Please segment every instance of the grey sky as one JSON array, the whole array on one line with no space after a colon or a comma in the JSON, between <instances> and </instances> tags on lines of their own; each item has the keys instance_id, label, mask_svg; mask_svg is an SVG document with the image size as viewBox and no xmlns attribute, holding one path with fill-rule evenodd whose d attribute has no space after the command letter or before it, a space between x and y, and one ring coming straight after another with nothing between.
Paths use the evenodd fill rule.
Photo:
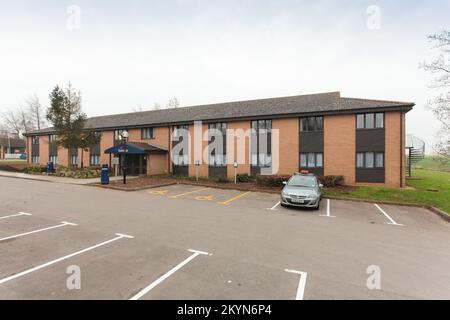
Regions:
<instances>
[{"instance_id":1,"label":"grey sky","mask_svg":"<svg viewBox=\"0 0 450 320\"><path fill-rule=\"evenodd\" d=\"M57 84L71 83L82 92L84 109L89 116L133 111L139 107L150 109L156 101L164 105L172 96L177 96L182 105L190 105L341 90L343 96L411 101L418 103L415 110L408 115L408 131L432 143L439 124L424 106L434 93L429 87L429 75L418 67L422 61L431 59L435 54L425 36L450 27L450 1L352 1L237 1L233 0L125 1L1 1L0 2L0 109L13 108L24 103L24 99L35 92L46 106L49 92ZM366 27L369 16L366 9L371 5L377 5L381 10L380 30ZM80 7L79 29L76 15L66 13L71 4Z\"/></svg>"}]
</instances>

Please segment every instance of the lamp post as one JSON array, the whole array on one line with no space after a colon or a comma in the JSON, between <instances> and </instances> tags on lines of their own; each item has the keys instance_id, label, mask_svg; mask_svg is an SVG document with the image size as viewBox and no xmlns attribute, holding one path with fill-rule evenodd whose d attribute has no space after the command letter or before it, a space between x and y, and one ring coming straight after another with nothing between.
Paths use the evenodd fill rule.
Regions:
<instances>
[{"instance_id":1,"label":"lamp post","mask_svg":"<svg viewBox=\"0 0 450 320\"><path fill-rule=\"evenodd\" d=\"M126 184L126 155L127 149L125 145L124 152L122 156L122 162L123 180L123 184ZM128 132L125 130L123 130L121 134L122 138L122 143L125 144L127 143L128 136Z\"/></svg>"},{"instance_id":2,"label":"lamp post","mask_svg":"<svg viewBox=\"0 0 450 320\"><path fill-rule=\"evenodd\" d=\"M237 184L237 174L238 162L236 161L235 160L233 164L234 170L234 183Z\"/></svg>"},{"instance_id":3,"label":"lamp post","mask_svg":"<svg viewBox=\"0 0 450 320\"><path fill-rule=\"evenodd\" d=\"M196 172L196 182L198 182L199 178L199 171L200 161L197 160L195 164Z\"/></svg>"}]
</instances>

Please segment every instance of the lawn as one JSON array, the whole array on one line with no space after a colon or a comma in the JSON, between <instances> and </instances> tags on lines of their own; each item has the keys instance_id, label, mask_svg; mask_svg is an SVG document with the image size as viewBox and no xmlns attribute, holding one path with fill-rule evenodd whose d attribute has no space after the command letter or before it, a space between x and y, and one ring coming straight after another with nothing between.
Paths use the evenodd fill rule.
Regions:
<instances>
[{"instance_id":1,"label":"lawn","mask_svg":"<svg viewBox=\"0 0 450 320\"><path fill-rule=\"evenodd\" d=\"M448 172L417 169L413 171L414 179L408 179L407 185L411 188L405 189L397 189L381 187L362 187L341 191L327 190L324 195L339 198L348 198L370 200L410 204L429 205L436 207L446 212L450 215L450 169ZM429 191L430 188L437 191ZM434 161L430 163L436 164Z\"/></svg>"},{"instance_id":2,"label":"lawn","mask_svg":"<svg viewBox=\"0 0 450 320\"><path fill-rule=\"evenodd\" d=\"M413 165L413 172L415 168L416 169L423 169L428 170L441 171L450 172L450 158L446 158L438 156L427 156L425 159Z\"/></svg>"}]
</instances>

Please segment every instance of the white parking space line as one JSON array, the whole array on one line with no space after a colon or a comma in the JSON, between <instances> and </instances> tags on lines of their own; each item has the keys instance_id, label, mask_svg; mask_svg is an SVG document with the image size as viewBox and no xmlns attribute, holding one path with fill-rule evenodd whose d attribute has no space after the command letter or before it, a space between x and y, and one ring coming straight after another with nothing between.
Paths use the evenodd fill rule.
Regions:
<instances>
[{"instance_id":1,"label":"white parking space line","mask_svg":"<svg viewBox=\"0 0 450 320\"><path fill-rule=\"evenodd\" d=\"M18 212L20 213L16 214L5 216L0 217L0 221L2 219L12 218L10 217L26 216L30 216L33 214L22 212Z\"/></svg>"},{"instance_id":2,"label":"white parking space line","mask_svg":"<svg viewBox=\"0 0 450 320\"><path fill-rule=\"evenodd\" d=\"M375 204L373 205L385 216L389 219L390 223L385 223L387 224L399 226L404 226L403 224L399 224L390 217L379 205Z\"/></svg>"},{"instance_id":3,"label":"white parking space line","mask_svg":"<svg viewBox=\"0 0 450 320\"><path fill-rule=\"evenodd\" d=\"M193 254L183 261L166 273L146 287L130 298L129 300L138 300L157 286L177 271L194 259L199 255L210 255L209 253L196 250L189 249L188 251L193 253Z\"/></svg>"},{"instance_id":4,"label":"white parking space line","mask_svg":"<svg viewBox=\"0 0 450 320\"><path fill-rule=\"evenodd\" d=\"M307 273L305 272L287 269L285 269L285 272L296 274L300 275L299 284L297 289L296 300L303 300L304 296L305 286L306 288Z\"/></svg>"},{"instance_id":5,"label":"white parking space line","mask_svg":"<svg viewBox=\"0 0 450 320\"><path fill-rule=\"evenodd\" d=\"M276 209L279 205L280 207L281 201L279 201L279 202L275 204L272 208L268 208L267 210L277 211L276 210L278 209Z\"/></svg>"},{"instance_id":6,"label":"white parking space line","mask_svg":"<svg viewBox=\"0 0 450 320\"><path fill-rule=\"evenodd\" d=\"M327 199L327 214L325 215L320 215L320 216L332 218L336 218L336 216L332 216L331 213L331 206L330 201L331 203L330 199Z\"/></svg>"},{"instance_id":7,"label":"white parking space line","mask_svg":"<svg viewBox=\"0 0 450 320\"><path fill-rule=\"evenodd\" d=\"M51 261L24 271L2 279L0 279L0 284L2 284L12 280L28 274L33 272L44 268L59 262L70 258L75 256L89 251L105 245L118 240L125 238L135 238L132 236L116 233L117 237L87 248L65 256Z\"/></svg>"},{"instance_id":8,"label":"white parking space line","mask_svg":"<svg viewBox=\"0 0 450 320\"><path fill-rule=\"evenodd\" d=\"M61 224L45 228L36 230L29 232L19 234L3 238L0 238L0 242L7 240L24 236L28 235L45 231L62 227L67 226L77 226L77 224L62 221Z\"/></svg>"}]
</instances>

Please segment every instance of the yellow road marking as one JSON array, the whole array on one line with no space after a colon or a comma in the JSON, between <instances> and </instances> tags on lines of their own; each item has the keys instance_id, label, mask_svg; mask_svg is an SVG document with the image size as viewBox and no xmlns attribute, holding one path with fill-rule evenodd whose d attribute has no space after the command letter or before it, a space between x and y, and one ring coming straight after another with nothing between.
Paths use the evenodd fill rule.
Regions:
<instances>
[{"instance_id":1,"label":"yellow road marking","mask_svg":"<svg viewBox=\"0 0 450 320\"><path fill-rule=\"evenodd\" d=\"M159 195L163 196L167 194L168 192L168 190L152 190L154 191L150 191L147 193L154 195Z\"/></svg>"},{"instance_id":2,"label":"yellow road marking","mask_svg":"<svg viewBox=\"0 0 450 320\"><path fill-rule=\"evenodd\" d=\"M195 197L195 200L202 201L212 201L214 200L214 196L212 195L208 195L210 196L201 196Z\"/></svg>"},{"instance_id":3,"label":"yellow road marking","mask_svg":"<svg viewBox=\"0 0 450 320\"><path fill-rule=\"evenodd\" d=\"M248 192L246 192L241 194L237 196L227 200L223 202L219 202L219 204L226 205L227 205L232 202L241 198L251 193L250 191Z\"/></svg>"},{"instance_id":4,"label":"yellow road marking","mask_svg":"<svg viewBox=\"0 0 450 320\"><path fill-rule=\"evenodd\" d=\"M208 190L208 188L202 188L204 189L199 189L192 191L176 195L175 195L170 198L174 198L174 199L182 196L191 194L199 192L206 190Z\"/></svg>"}]
</instances>

